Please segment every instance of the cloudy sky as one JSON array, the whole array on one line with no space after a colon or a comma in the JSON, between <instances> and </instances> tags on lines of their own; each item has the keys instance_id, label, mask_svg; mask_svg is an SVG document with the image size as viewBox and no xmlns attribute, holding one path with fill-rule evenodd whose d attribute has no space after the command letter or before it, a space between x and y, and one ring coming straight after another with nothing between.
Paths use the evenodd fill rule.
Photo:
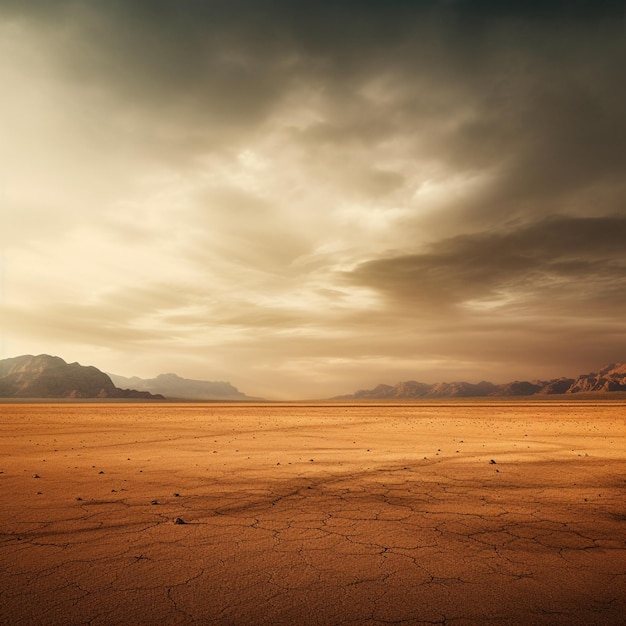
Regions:
<instances>
[{"instance_id":1,"label":"cloudy sky","mask_svg":"<svg viewBox=\"0 0 626 626\"><path fill-rule=\"evenodd\" d=\"M626 80L626 28L622 1L346 0L311 2L300 0L0 0L0 243L1 249L0 358L45 352L121 375L151 377L166 371L204 380L229 380L245 393L273 398L325 397L398 380L493 380L574 375L626 358Z\"/></svg>"}]
</instances>

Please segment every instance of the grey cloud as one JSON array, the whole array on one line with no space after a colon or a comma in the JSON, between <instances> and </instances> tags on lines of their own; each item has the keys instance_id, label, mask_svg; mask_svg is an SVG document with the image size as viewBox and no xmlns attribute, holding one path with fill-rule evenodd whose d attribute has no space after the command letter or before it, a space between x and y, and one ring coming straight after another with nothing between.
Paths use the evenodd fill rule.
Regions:
<instances>
[{"instance_id":1,"label":"grey cloud","mask_svg":"<svg viewBox=\"0 0 626 626\"><path fill-rule=\"evenodd\" d=\"M469 301L501 297L507 294L533 300L533 306L544 313L552 309L562 311L583 303L585 308L577 313L596 308L614 316L626 301L626 263L621 259L626 239L626 217L576 218L558 217L529 225L512 231L461 236L438 242L425 252L371 260L361 264L346 276L351 282L380 290L395 300L418 304L431 314L433 308L447 308Z\"/></svg>"},{"instance_id":2,"label":"grey cloud","mask_svg":"<svg viewBox=\"0 0 626 626\"><path fill-rule=\"evenodd\" d=\"M57 52L67 70L76 72L76 77L85 81L102 82L117 91L131 103L136 99L145 107L165 111L174 102L183 108L174 112L203 115L209 121L212 114L226 122L234 120L242 124L247 118L256 119L280 91L284 79L282 68L287 67L280 41L257 30L257 19L268 22L258 4L250 3L245 12L237 10L236 3L222 2L175 2L109 2L104 5L89 3L60 2L61 9L51 27L60 29L67 38Z\"/></svg>"},{"instance_id":3,"label":"grey cloud","mask_svg":"<svg viewBox=\"0 0 626 626\"><path fill-rule=\"evenodd\" d=\"M505 167L491 195L477 203L475 213L520 209L525 199L536 201L622 172L624 163L626 89L620 79L625 46L621 22L615 6L554 2L535 4L479 2L334 2L303 6L288 2L217 1L208 3L188 0L180 2L113 1L101 4L66 1L13 5L15 14L31 14L46 34L61 66L76 80L110 90L123 109L151 120L142 133L156 141L162 125L173 125L172 131L160 136L171 147L181 140L186 150L216 149L226 141L250 137L302 84L313 86L325 102L323 125L311 132L331 139L341 155L346 136L357 136L364 150L374 150L391 137L414 137L415 144L409 157L417 161L437 159L451 169ZM364 98L363 90L374 78L392 76L395 88L373 100Z\"/></svg>"}]
</instances>

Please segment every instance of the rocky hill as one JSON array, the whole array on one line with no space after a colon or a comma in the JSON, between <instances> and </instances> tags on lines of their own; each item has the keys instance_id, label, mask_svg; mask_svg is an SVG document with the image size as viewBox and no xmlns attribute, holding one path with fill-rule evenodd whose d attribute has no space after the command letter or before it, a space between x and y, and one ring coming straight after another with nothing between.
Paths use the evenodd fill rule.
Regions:
<instances>
[{"instance_id":1,"label":"rocky hill","mask_svg":"<svg viewBox=\"0 0 626 626\"><path fill-rule=\"evenodd\" d=\"M476 384L465 382L446 382L431 384L409 381L399 383L394 386L381 384L370 390L360 390L351 395L341 397L341 399L400 399L423 398L510 396L523 396L565 394L573 394L583 392L603 392L626 391L626 363L613 363L596 373L584 374L575 379L569 378L561 378L545 381L538 380L528 381L516 381L500 384L483 381Z\"/></svg>"},{"instance_id":2,"label":"rocky hill","mask_svg":"<svg viewBox=\"0 0 626 626\"><path fill-rule=\"evenodd\" d=\"M128 378L112 374L108 374L116 385L164 395L169 399L200 400L245 401L254 399L241 392L229 382L215 382L183 378L173 373L159 375L151 379L144 379L137 377Z\"/></svg>"},{"instance_id":3,"label":"rocky hill","mask_svg":"<svg viewBox=\"0 0 626 626\"><path fill-rule=\"evenodd\" d=\"M109 376L92 366L83 366L78 363L68 363L59 357L42 354L37 356L26 355L0 360L0 398L119 398L155 400L164 397L147 392L128 389L121 389L115 386Z\"/></svg>"},{"instance_id":4,"label":"rocky hill","mask_svg":"<svg viewBox=\"0 0 626 626\"><path fill-rule=\"evenodd\" d=\"M617 363L607 366L596 373L592 373L579 376L572 384L566 393L589 392L594 392L599 391L603 392L626 391L626 363Z\"/></svg>"}]
</instances>

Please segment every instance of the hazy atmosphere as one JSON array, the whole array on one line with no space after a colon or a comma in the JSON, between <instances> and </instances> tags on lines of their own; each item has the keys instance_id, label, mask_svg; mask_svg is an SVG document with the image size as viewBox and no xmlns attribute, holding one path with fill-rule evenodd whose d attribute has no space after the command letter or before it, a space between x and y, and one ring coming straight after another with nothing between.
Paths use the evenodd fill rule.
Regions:
<instances>
[{"instance_id":1,"label":"hazy atmosphere","mask_svg":"<svg viewBox=\"0 0 626 626\"><path fill-rule=\"evenodd\" d=\"M272 398L325 397L398 380L504 380L579 374L626 357L626 141L625 20L622 2L360 1L313 2L248 0L0 1L0 243L1 247L0 358L45 352L121 375L150 377L166 371L204 380L228 380L248 394Z\"/></svg>"}]
</instances>

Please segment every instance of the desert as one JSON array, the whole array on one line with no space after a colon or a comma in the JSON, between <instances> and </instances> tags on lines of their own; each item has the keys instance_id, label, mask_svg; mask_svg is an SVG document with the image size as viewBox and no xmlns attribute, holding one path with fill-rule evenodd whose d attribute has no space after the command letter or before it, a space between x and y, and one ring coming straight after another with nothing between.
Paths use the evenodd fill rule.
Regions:
<instances>
[{"instance_id":1,"label":"desert","mask_svg":"<svg viewBox=\"0 0 626 626\"><path fill-rule=\"evenodd\" d=\"M623 624L626 611L626 442L625 401L480 399L407 403L0 403L0 623L9 625L186 624L380 625L385 624Z\"/></svg>"}]
</instances>

